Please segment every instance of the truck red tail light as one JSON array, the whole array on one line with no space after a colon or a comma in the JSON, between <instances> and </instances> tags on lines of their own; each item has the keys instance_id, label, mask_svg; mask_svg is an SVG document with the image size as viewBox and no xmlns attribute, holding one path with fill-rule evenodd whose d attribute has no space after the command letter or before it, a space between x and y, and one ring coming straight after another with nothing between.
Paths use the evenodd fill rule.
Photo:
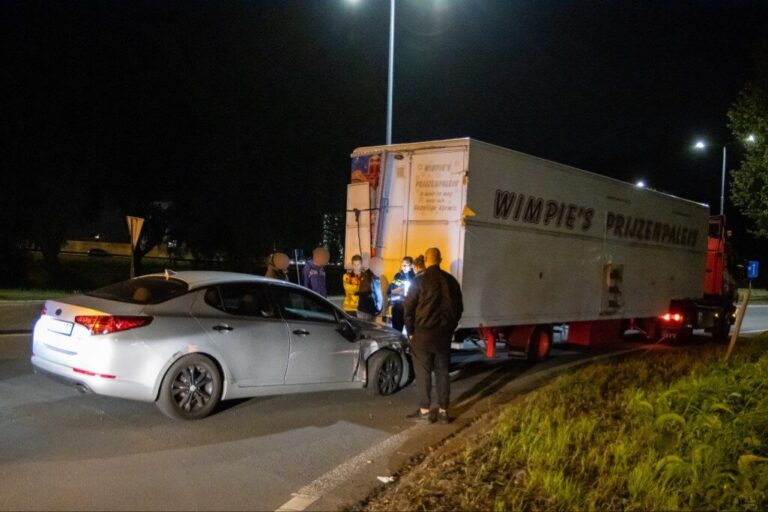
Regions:
<instances>
[{"instance_id":1,"label":"truck red tail light","mask_svg":"<svg viewBox=\"0 0 768 512\"><path fill-rule=\"evenodd\" d=\"M80 324L88 328L92 335L100 335L114 333L145 326L151 323L153 317L145 316L125 316L103 315L85 315L75 317L75 323Z\"/></svg>"},{"instance_id":2,"label":"truck red tail light","mask_svg":"<svg viewBox=\"0 0 768 512\"><path fill-rule=\"evenodd\" d=\"M683 321L683 317L681 314L677 313L667 313L663 315L662 314L661 319L666 322L672 322L679 323Z\"/></svg>"}]
</instances>

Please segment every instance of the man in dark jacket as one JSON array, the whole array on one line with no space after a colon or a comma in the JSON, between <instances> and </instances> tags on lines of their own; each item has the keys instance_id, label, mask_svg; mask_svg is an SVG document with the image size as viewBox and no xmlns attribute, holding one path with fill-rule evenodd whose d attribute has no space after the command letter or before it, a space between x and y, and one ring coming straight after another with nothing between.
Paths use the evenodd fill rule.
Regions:
<instances>
[{"instance_id":1,"label":"man in dark jacket","mask_svg":"<svg viewBox=\"0 0 768 512\"><path fill-rule=\"evenodd\" d=\"M453 276L440 269L441 256L438 248L430 248L424 253L426 268L423 274L417 275L405 300L405 322L411 345L418 388L420 397L419 410L408 416L418 421L430 422L434 421L430 411L432 382L431 375L434 370L436 379L438 410L437 421L448 424L451 420L447 412L450 392L449 371L451 339L463 311L462 295L459 284Z\"/></svg>"}]
</instances>

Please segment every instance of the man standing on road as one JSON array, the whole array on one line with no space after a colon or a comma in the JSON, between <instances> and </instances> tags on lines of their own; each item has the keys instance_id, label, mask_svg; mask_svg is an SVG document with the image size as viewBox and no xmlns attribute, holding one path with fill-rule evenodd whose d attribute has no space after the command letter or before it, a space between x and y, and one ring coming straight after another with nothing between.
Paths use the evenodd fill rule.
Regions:
<instances>
[{"instance_id":1,"label":"man standing on road","mask_svg":"<svg viewBox=\"0 0 768 512\"><path fill-rule=\"evenodd\" d=\"M307 288L314 291L324 297L327 297L325 266L328 264L330 257L329 251L324 247L318 247L313 250L313 255L312 260L306 262L303 271L303 285Z\"/></svg>"},{"instance_id":2,"label":"man standing on road","mask_svg":"<svg viewBox=\"0 0 768 512\"><path fill-rule=\"evenodd\" d=\"M434 422L430 409L431 405L432 372L434 371L436 380L438 409L437 421L448 424L451 420L447 413L450 391L449 371L451 338L463 311L462 295L459 284L453 276L440 269L441 255L438 248L430 248L424 254L426 269L423 274L417 275L405 300L405 322L411 345L420 401L418 410L408 417L417 421Z\"/></svg>"}]
</instances>

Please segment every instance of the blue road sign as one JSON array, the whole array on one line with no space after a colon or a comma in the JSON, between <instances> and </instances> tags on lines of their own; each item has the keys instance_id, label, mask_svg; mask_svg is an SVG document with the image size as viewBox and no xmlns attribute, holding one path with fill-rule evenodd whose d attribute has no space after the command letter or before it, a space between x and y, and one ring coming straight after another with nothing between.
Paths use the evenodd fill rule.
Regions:
<instances>
[{"instance_id":1,"label":"blue road sign","mask_svg":"<svg viewBox=\"0 0 768 512\"><path fill-rule=\"evenodd\" d=\"M747 279L755 279L758 277L759 269L759 262L756 260L751 260L747 262Z\"/></svg>"}]
</instances>

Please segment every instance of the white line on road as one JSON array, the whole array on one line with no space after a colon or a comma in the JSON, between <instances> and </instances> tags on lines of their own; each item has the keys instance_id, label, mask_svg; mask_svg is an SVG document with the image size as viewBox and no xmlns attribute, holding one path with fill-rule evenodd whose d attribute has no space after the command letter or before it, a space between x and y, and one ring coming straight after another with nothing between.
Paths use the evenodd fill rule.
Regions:
<instances>
[{"instance_id":1,"label":"white line on road","mask_svg":"<svg viewBox=\"0 0 768 512\"><path fill-rule=\"evenodd\" d=\"M293 498L278 508L276 512L299 512L304 510L320 498L328 491L336 487L353 475L360 472L357 468L365 466L369 460L374 460L392 448L401 444L415 431L422 427L426 429L427 425L415 425L379 443L336 467L294 493Z\"/></svg>"},{"instance_id":2,"label":"white line on road","mask_svg":"<svg viewBox=\"0 0 768 512\"><path fill-rule=\"evenodd\" d=\"M358 468L366 465L367 461L375 459L383 454L393 447L401 444L413 433L422 428L426 429L429 425L415 425L383 441L354 457L349 459L291 495L294 497L279 507L276 512L301 512L318 500L327 492L341 484L352 475L359 473ZM642 350L648 350L650 347L638 347L620 351L598 355L535 372L517 381L523 381L540 377L599 360Z\"/></svg>"}]
</instances>

